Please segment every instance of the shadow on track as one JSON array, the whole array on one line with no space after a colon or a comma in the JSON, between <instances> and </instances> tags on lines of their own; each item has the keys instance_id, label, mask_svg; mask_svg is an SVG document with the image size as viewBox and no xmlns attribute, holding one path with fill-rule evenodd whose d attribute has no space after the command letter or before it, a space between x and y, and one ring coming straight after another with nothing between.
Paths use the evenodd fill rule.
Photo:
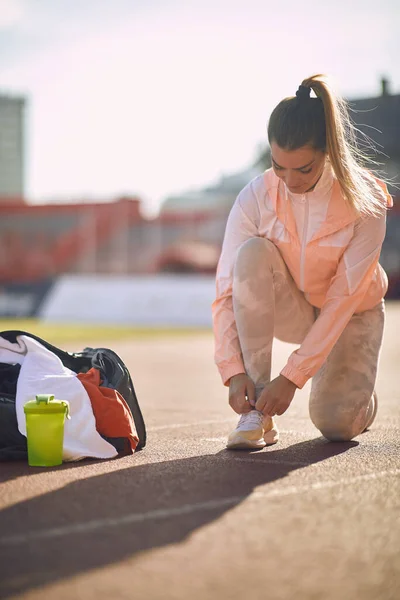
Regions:
<instances>
[{"instance_id":1,"label":"shadow on track","mask_svg":"<svg viewBox=\"0 0 400 600\"><path fill-rule=\"evenodd\" d=\"M195 530L214 521L246 499L257 486L271 484L285 477L294 470L306 467L347 451L359 443L331 443L321 438L292 445L288 448L255 453L222 451L218 454L166 461L159 463L134 466L135 455L132 459L132 466L71 483L62 488L9 507L0 512L0 597L6 597L116 563L144 551L182 541ZM251 461L236 459L251 456Z\"/></svg>"}]
</instances>

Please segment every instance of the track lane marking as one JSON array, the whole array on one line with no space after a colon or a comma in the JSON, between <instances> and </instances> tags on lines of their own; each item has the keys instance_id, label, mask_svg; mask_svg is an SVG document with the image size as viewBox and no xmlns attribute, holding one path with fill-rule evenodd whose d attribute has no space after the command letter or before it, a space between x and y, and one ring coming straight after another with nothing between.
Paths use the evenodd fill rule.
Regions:
<instances>
[{"instance_id":1,"label":"track lane marking","mask_svg":"<svg viewBox=\"0 0 400 600\"><path fill-rule=\"evenodd\" d=\"M172 423L168 425L164 425L148 427L146 428L148 432L154 432L172 429L176 429L190 427L196 427L206 425L214 425L235 424L238 420L235 418L225 418L227 419L215 420L209 420L192 422L184 423ZM312 435L316 430L310 431L308 432L298 431L291 429L280 429L279 427L279 432L282 433L287 434L287 433L299 435Z\"/></svg>"}]
</instances>

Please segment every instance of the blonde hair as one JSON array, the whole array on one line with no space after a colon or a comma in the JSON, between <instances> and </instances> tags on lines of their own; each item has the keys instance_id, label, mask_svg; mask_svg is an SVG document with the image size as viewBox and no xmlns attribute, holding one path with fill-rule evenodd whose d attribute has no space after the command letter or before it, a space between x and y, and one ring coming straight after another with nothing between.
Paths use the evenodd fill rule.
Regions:
<instances>
[{"instance_id":1,"label":"blonde hair","mask_svg":"<svg viewBox=\"0 0 400 600\"><path fill-rule=\"evenodd\" d=\"M318 74L303 80L295 97L287 98L279 103L271 115L268 127L268 135L270 143L274 140L281 148L292 150L308 145L327 153L336 177L341 187L343 194L353 209L360 215L379 215L386 209L386 201L384 191L366 168L367 157L362 153L357 142L356 129L350 118L346 101L334 92L326 75ZM309 96L310 89L315 93L316 99Z\"/></svg>"}]
</instances>

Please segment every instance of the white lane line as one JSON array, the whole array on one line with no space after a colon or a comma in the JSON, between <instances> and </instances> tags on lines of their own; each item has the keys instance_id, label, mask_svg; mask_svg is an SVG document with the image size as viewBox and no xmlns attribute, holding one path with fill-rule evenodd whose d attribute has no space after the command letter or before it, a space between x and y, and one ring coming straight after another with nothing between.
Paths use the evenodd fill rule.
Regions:
<instances>
[{"instance_id":1,"label":"white lane line","mask_svg":"<svg viewBox=\"0 0 400 600\"><path fill-rule=\"evenodd\" d=\"M193 422L181 423L175 423L167 425L156 426L147 428L147 431L160 431L164 430L181 428L190 427L195 427L205 425L234 423L238 420L235 418L228 418L221 420L210 420Z\"/></svg>"},{"instance_id":2,"label":"white lane line","mask_svg":"<svg viewBox=\"0 0 400 600\"><path fill-rule=\"evenodd\" d=\"M219 437L209 437L199 438L198 441L206 442L221 443L226 443L227 439L227 436L221 436ZM279 429L279 432L285 434L294 434L302 436L312 436L314 432L304 433L306 432L299 432L292 430L283 430Z\"/></svg>"},{"instance_id":3,"label":"white lane line","mask_svg":"<svg viewBox=\"0 0 400 600\"><path fill-rule=\"evenodd\" d=\"M308 432L304 431L300 431L289 429L280 429L279 427L279 432L283 434L290 434L298 436L311 437L315 436L317 433L317 437L321 437L321 434L316 429L308 431Z\"/></svg>"},{"instance_id":4,"label":"white lane line","mask_svg":"<svg viewBox=\"0 0 400 600\"><path fill-rule=\"evenodd\" d=\"M344 478L337 481L327 481L299 486L289 486L281 488L254 492L250 495L235 496L207 501L199 503L183 505L175 508L157 509L142 513L133 513L120 517L92 520L84 523L28 532L10 536L0 537L0 544L12 544L16 545L36 540L58 538L74 534L93 532L109 527L135 524L158 519L163 519L191 514L203 511L211 511L238 504L245 500L263 499L273 497L282 497L310 492L325 489L353 485L360 482L377 480L381 478L400 475L400 469L395 469L379 472L374 472L349 478Z\"/></svg>"},{"instance_id":5,"label":"white lane line","mask_svg":"<svg viewBox=\"0 0 400 600\"><path fill-rule=\"evenodd\" d=\"M160 431L174 429L192 427L196 427L205 425L209 425L220 424L220 425L236 423L238 419L234 418L226 418L228 419L216 420L209 420L192 422L182 423L174 423L167 425L156 426L150 427L146 427L148 432ZM312 435L315 431L306 432L302 431L279 429L280 433L288 434L292 434L304 436ZM221 438L204 438L204 440L216 441Z\"/></svg>"},{"instance_id":6,"label":"white lane line","mask_svg":"<svg viewBox=\"0 0 400 600\"><path fill-rule=\"evenodd\" d=\"M277 460L273 460L258 459L247 457L235 457L235 456L231 459L238 462L250 462L255 463L259 465L270 464L286 465L295 466L305 466L310 467L315 466L319 463L311 463L303 461L295 461Z\"/></svg>"}]
</instances>

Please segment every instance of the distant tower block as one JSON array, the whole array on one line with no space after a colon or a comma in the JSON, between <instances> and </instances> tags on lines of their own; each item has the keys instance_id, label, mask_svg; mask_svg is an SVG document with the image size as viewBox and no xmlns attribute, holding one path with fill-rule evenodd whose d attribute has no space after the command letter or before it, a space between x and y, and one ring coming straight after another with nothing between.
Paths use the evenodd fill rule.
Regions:
<instances>
[{"instance_id":1,"label":"distant tower block","mask_svg":"<svg viewBox=\"0 0 400 600\"><path fill-rule=\"evenodd\" d=\"M25 97L16 97L0 94L0 202L23 202L24 196L24 146L25 142L24 127Z\"/></svg>"}]
</instances>

